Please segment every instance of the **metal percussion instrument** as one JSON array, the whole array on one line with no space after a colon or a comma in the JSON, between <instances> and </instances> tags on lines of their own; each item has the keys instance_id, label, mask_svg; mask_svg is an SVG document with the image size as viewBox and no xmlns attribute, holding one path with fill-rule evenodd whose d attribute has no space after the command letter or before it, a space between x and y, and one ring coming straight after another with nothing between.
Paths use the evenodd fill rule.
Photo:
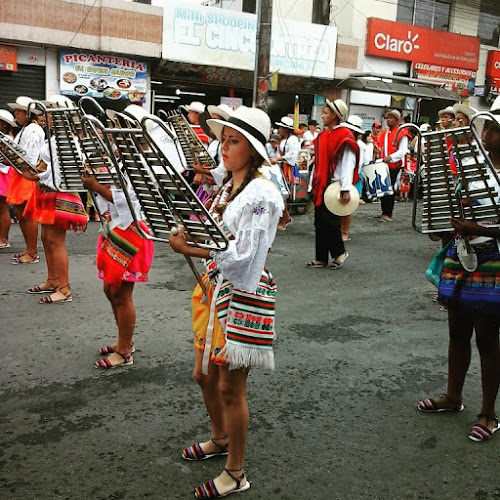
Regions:
<instances>
[{"instance_id":1,"label":"metal percussion instrument","mask_svg":"<svg viewBox=\"0 0 500 500\"><path fill-rule=\"evenodd\" d=\"M152 139L152 133L155 127L163 127L166 133L169 129L156 115L145 116L140 122L126 114L117 112L115 116L115 127L105 127L97 118L86 114L81 121L87 122L100 133L109 151L113 143L117 148L117 156L112 158L116 170L127 177L122 182L129 182L135 193L151 233L145 233L139 225L136 213L132 210L137 228L144 237L163 242L168 242L169 233L176 234L179 226L184 226L188 245L215 250L226 250L228 243L228 239L210 215L187 182L164 154L161 147ZM185 256L198 282L206 295L205 287L200 274L189 256ZM124 184L123 189L131 207L131 201Z\"/></svg>"},{"instance_id":2,"label":"metal percussion instrument","mask_svg":"<svg viewBox=\"0 0 500 500\"><path fill-rule=\"evenodd\" d=\"M12 166L12 168L21 175L25 170L33 174L37 174L38 173L35 167L29 161L25 159L26 152L6 134L0 132L0 158L4 159L8 165Z\"/></svg>"},{"instance_id":3,"label":"metal percussion instrument","mask_svg":"<svg viewBox=\"0 0 500 500\"><path fill-rule=\"evenodd\" d=\"M415 230L426 233L456 232L450 222L450 218L479 222L489 220L500 221L500 207L497 203L499 192L487 182L491 175L500 185L500 179L491 164L474 127L470 126L421 133L414 124L405 124L399 128L413 128L419 137L417 168L414 185L423 187L423 196L420 225L416 223L418 195L414 197L412 217L412 225ZM477 266L477 259L467 237L461 237L457 243L457 250L460 261L466 270L473 271ZM453 176L450 165L450 151L457 166L457 177ZM479 113L472 118L471 125L477 116L490 113ZM421 141L425 141L424 147L420 148Z\"/></svg>"},{"instance_id":4,"label":"metal percussion instrument","mask_svg":"<svg viewBox=\"0 0 500 500\"><path fill-rule=\"evenodd\" d=\"M191 170L194 164L199 160L201 164L205 169L209 170L216 167L215 161L208 153L205 147L181 111L172 111L166 112L161 109L158 113L170 129L175 141L179 148L186 169Z\"/></svg>"}]
</instances>

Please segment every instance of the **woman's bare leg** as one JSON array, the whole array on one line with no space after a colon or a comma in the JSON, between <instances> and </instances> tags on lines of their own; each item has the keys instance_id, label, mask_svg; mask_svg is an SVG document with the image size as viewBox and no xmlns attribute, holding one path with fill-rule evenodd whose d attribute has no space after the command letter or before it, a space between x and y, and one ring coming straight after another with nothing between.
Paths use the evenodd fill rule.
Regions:
<instances>
[{"instance_id":1,"label":"woman's bare leg","mask_svg":"<svg viewBox=\"0 0 500 500\"><path fill-rule=\"evenodd\" d=\"M479 351L481 364L482 398L482 405L480 413L486 415L493 417L495 414L495 403L499 388L500 380L500 359L499 338L500 320L481 316L476 316L475 321L476 343ZM494 420L482 416L477 422L486 426L491 430L495 425Z\"/></svg>"},{"instance_id":2,"label":"woman's bare leg","mask_svg":"<svg viewBox=\"0 0 500 500\"><path fill-rule=\"evenodd\" d=\"M9 205L7 204L6 197L0 195L0 243L8 243L8 237L11 224L11 220L9 208Z\"/></svg>"},{"instance_id":3,"label":"woman's bare leg","mask_svg":"<svg viewBox=\"0 0 500 500\"><path fill-rule=\"evenodd\" d=\"M208 374L203 374L202 367L203 352L195 349L195 364L193 372L193 377L201 388L203 398L209 417L211 425L211 438L215 440L217 444L214 444L211 440L200 443L202 450L206 455L219 452L228 443L223 399L219 387L219 369L217 365L209 363L208 370Z\"/></svg>"}]
</instances>

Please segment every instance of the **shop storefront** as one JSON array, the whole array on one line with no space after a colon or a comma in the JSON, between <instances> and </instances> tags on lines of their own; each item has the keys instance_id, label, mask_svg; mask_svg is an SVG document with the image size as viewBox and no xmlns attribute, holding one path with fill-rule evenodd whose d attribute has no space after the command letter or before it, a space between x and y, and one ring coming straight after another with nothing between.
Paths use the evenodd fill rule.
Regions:
<instances>
[{"instance_id":1,"label":"shop storefront","mask_svg":"<svg viewBox=\"0 0 500 500\"><path fill-rule=\"evenodd\" d=\"M244 104L250 105L252 101L253 77L257 15L196 5L187 6L182 2L166 2L164 16L162 61L152 72L152 80L155 93L155 108L169 106L175 107L195 99L208 103L219 103L222 97L241 98ZM269 96L269 111L272 117L293 111L295 95L299 93L301 113L309 114L314 104L314 96L334 79L337 38L337 28L275 18L272 25L270 73L278 72L277 87Z\"/></svg>"},{"instance_id":2,"label":"shop storefront","mask_svg":"<svg viewBox=\"0 0 500 500\"><path fill-rule=\"evenodd\" d=\"M473 95L480 54L480 39L476 37L461 35L408 24L383 20L371 17L368 21L365 54L372 58L405 65L406 71L393 74L410 77L426 82L431 82L450 92L456 93L461 99L466 99ZM432 122L436 120L438 110L450 103L438 98L428 98L424 97L408 101L408 97L400 96L401 107L396 96L392 95L391 104L400 109L415 112L415 106L418 106L418 120Z\"/></svg>"},{"instance_id":3,"label":"shop storefront","mask_svg":"<svg viewBox=\"0 0 500 500\"><path fill-rule=\"evenodd\" d=\"M59 81L60 93L67 96L76 101L80 98L85 96L95 98L104 108L123 109L129 104L137 104L148 108L147 96L148 82L148 64L144 61L124 56L110 55L94 52L67 50L61 50L59 57Z\"/></svg>"}]
</instances>

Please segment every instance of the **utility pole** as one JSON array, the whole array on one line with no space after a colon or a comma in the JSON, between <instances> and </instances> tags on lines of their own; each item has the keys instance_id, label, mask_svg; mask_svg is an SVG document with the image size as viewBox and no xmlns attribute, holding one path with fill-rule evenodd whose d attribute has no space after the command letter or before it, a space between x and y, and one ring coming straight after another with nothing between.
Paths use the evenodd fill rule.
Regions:
<instances>
[{"instance_id":1,"label":"utility pole","mask_svg":"<svg viewBox=\"0 0 500 500\"><path fill-rule=\"evenodd\" d=\"M268 96L270 56L271 34L272 6L272 0L257 0L257 27L253 92L253 105L267 112L268 108L267 98Z\"/></svg>"}]
</instances>

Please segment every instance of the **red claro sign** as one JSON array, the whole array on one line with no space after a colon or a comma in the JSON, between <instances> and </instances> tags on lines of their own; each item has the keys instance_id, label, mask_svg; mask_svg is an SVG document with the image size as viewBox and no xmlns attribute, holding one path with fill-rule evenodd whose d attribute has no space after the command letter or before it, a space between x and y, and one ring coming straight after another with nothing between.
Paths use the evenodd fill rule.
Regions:
<instances>
[{"instance_id":1,"label":"red claro sign","mask_svg":"<svg viewBox=\"0 0 500 500\"><path fill-rule=\"evenodd\" d=\"M494 50L490 50L488 54L486 69L486 76L494 78L500 78L500 51Z\"/></svg>"},{"instance_id":2,"label":"red claro sign","mask_svg":"<svg viewBox=\"0 0 500 500\"><path fill-rule=\"evenodd\" d=\"M477 70L479 62L480 38L462 35L401 23L388 21L370 17L367 22L367 34L365 54L375 56L415 62L420 62L473 70Z\"/></svg>"}]
</instances>

